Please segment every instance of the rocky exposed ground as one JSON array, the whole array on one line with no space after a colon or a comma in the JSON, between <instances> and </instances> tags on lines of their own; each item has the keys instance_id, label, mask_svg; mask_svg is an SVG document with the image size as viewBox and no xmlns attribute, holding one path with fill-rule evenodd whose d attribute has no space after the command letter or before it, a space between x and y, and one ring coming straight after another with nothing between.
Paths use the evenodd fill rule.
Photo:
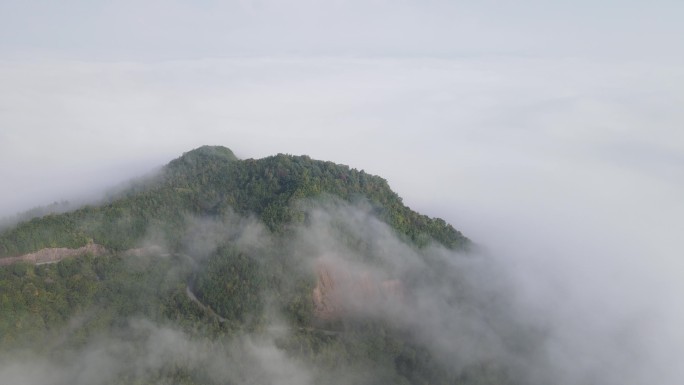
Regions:
<instances>
[{"instance_id":1,"label":"rocky exposed ground","mask_svg":"<svg viewBox=\"0 0 684 385\"><path fill-rule=\"evenodd\" d=\"M348 312L355 311L362 311L371 307L385 304L391 301L401 301L403 297L403 286L400 280L392 279L382 279L367 271L357 271L337 265L328 261L319 261L316 266L317 281L312 294L314 305L314 313L317 318L325 320L333 320Z\"/></svg>"},{"instance_id":2,"label":"rocky exposed ground","mask_svg":"<svg viewBox=\"0 0 684 385\"><path fill-rule=\"evenodd\" d=\"M0 266L10 265L19 262L26 262L38 265L58 262L66 258L83 256L87 254L96 255L102 255L106 253L106 249L102 246L94 243L90 243L82 247L74 249L66 248L48 248L42 249L36 252L14 257L9 257L0 259Z\"/></svg>"}]
</instances>

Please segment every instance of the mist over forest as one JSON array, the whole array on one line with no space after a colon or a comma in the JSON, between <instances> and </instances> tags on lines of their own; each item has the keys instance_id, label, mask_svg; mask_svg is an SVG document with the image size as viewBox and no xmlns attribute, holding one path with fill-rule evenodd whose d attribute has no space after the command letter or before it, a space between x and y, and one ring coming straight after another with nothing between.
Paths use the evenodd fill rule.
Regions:
<instances>
[{"instance_id":1,"label":"mist over forest","mask_svg":"<svg viewBox=\"0 0 684 385\"><path fill-rule=\"evenodd\" d=\"M228 148L203 146L171 162L158 173L138 180L110 195L103 203L23 221L0 234L2 304L3 308L0 377L17 384L216 383L268 383L317 384L376 383L545 384L616 384L650 377L644 355L652 346L641 332L646 325L631 313L618 314L619 308L602 308L601 295L596 302L560 303L577 299L552 289L541 294L534 286L546 282L529 271L523 277L509 254L473 242L440 218L429 218L406 207L384 179L343 165L283 154L260 159L239 160ZM592 317L568 312L589 311Z\"/></svg>"},{"instance_id":2,"label":"mist over forest","mask_svg":"<svg viewBox=\"0 0 684 385\"><path fill-rule=\"evenodd\" d=\"M682 384L684 343L680 246L684 211L684 90L683 1L514 2L404 1L178 1L56 2L0 1L0 303L0 384L235 383L361 384L365 383L552 384Z\"/></svg>"}]
</instances>

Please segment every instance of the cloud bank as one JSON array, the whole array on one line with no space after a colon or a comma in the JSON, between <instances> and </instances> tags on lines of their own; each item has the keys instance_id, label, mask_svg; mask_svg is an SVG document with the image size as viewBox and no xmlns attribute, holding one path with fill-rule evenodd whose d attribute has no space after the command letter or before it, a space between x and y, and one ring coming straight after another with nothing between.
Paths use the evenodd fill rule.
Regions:
<instances>
[{"instance_id":1,"label":"cloud bank","mask_svg":"<svg viewBox=\"0 0 684 385\"><path fill-rule=\"evenodd\" d=\"M284 152L343 163L383 176L414 210L442 217L488 250L516 290L518 309L556 327L542 355L574 372L599 373L607 384L628 377L632 383L680 384L683 376L675 359L684 355L684 313L680 306L682 261L678 256L684 205L683 73L679 3L605 2L550 4L528 1L507 5L482 2L476 5L439 1L383 1L289 2L287 7L272 1L208 2L196 6L180 2L59 5L7 2L0 4L0 181L0 217L67 199L77 204L94 199L111 186L159 167L187 150L205 144L227 145L242 159Z\"/></svg>"},{"instance_id":2,"label":"cloud bank","mask_svg":"<svg viewBox=\"0 0 684 385\"><path fill-rule=\"evenodd\" d=\"M334 317L380 321L431 353L434 358L456 375L479 365L494 365L506 380L515 383L601 384L646 383L676 384L682 373L675 363L679 351L676 310L665 306L669 301L650 296L666 292L641 292L649 287L632 283L632 267L610 266L610 274L622 274L633 284L631 293L620 279L607 275L602 260L592 264L590 269L582 269L568 259L580 251L595 252L593 247L575 246L546 256L546 264L535 259L534 248L550 247L541 241L517 249L501 250L495 245L467 255L434 246L419 250L405 243L384 223L374 217L370 206L329 201L307 203L307 223L298 226L280 248L296 258L300 273L314 275L323 267L336 281L332 293L339 311ZM109 334L91 337L85 345L53 358L22 352L0 365L0 377L17 384L99 384L127 378L155 380L161 371L179 370L212 383L286 383L299 384L360 382L368 384L385 376L381 369L359 366L359 362L338 363L333 371L285 350L282 340L295 331L274 308L266 310L266 327L211 341L172 326L137 317L130 318L124 327ZM267 248L275 241L256 220L231 215L224 222L191 218L183 246L199 264L220 244L229 241L255 259L266 258ZM337 325L332 333L338 339L355 338Z\"/></svg>"}]
</instances>

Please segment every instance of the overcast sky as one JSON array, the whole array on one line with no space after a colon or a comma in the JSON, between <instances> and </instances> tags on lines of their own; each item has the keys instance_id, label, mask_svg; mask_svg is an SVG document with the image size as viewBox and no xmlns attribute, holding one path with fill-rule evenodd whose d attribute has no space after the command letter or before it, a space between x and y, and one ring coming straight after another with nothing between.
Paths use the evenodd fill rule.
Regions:
<instances>
[{"instance_id":1,"label":"overcast sky","mask_svg":"<svg viewBox=\"0 0 684 385\"><path fill-rule=\"evenodd\" d=\"M202 144L227 145L241 158L256 158L283 152L343 163L385 177L410 207L430 215L443 217L470 237L508 259L525 295L533 304L552 300L539 294L559 286L568 310L580 309L588 340L620 322L639 324L639 346L652 357L643 370L655 384L680 384L682 372L672 360L684 356L681 239L684 209L684 1L656 1L396 1L71 1L2 1L0 9L0 217L57 200L87 198L130 177L143 174ZM588 348L577 341L579 353Z\"/></svg>"}]
</instances>

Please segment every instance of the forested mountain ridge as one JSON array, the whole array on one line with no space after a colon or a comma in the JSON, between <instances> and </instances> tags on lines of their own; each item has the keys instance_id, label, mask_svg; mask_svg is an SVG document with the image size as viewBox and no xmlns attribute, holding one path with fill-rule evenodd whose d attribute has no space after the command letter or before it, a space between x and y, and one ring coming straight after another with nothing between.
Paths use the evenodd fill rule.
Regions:
<instances>
[{"instance_id":1,"label":"forested mountain ridge","mask_svg":"<svg viewBox=\"0 0 684 385\"><path fill-rule=\"evenodd\" d=\"M103 204L29 220L0 233L0 253L5 261L15 258L11 264L0 265L0 378L15 384L286 384L516 384L515 367L499 359L502 344L515 351L529 351L525 338L527 331L504 319L490 319L488 308L493 302L479 294L462 262L471 260L469 240L441 219L431 219L406 207L384 179L338 164L281 154L261 159L238 160L228 148L204 146L184 154L151 177L138 180L110 196ZM506 334L496 335L505 324Z\"/></svg>"},{"instance_id":2,"label":"forested mountain ridge","mask_svg":"<svg viewBox=\"0 0 684 385\"><path fill-rule=\"evenodd\" d=\"M161 228L172 248L180 246L172 244L183 230L184 214L221 216L231 211L244 215L257 215L271 231L286 231L287 224L304 220L302 211L295 204L301 200L328 194L350 202L365 198L376 208L378 216L399 232L420 246L435 240L450 248L465 248L469 242L463 235L441 219L432 219L411 210L403 204L401 198L389 188L386 180L346 166L333 163L313 160L306 156L277 155L261 159L238 160L230 150L224 147L204 146L189 152L165 166L160 174L150 179L137 181L134 185L110 198L110 202L97 207L89 206L68 213L54 214L24 222L0 234L0 257L15 256L50 247L64 247L77 248L93 242L118 251L133 248L146 234L147 229L153 225Z\"/></svg>"}]
</instances>

